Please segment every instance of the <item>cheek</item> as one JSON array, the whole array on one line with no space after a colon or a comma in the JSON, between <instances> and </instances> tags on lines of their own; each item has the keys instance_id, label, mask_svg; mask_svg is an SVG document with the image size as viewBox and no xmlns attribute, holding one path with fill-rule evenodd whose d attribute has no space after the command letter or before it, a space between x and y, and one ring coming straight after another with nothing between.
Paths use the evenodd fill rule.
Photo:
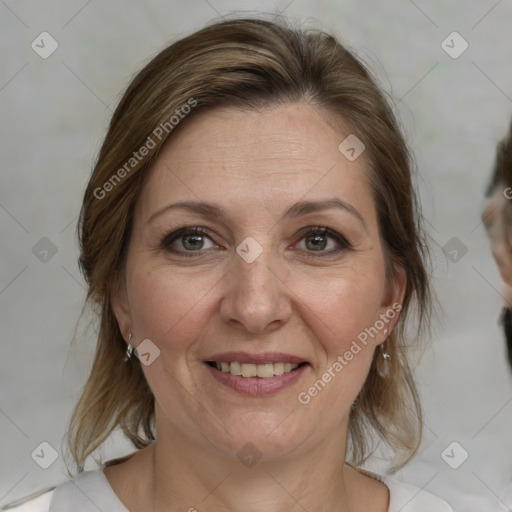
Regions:
<instances>
[{"instance_id":1,"label":"cheek","mask_svg":"<svg viewBox=\"0 0 512 512\"><path fill-rule=\"evenodd\" d=\"M367 266L363 271L353 268L345 268L329 275L315 276L311 275L307 277L302 273L294 276L293 281L289 280L290 288L297 290L297 299L308 319L307 324L314 326L315 333L332 357L332 352L344 351L358 335L374 325L378 316L384 289L384 283L383 272L372 270L372 266ZM380 265L376 264L373 268L378 270Z\"/></svg>"},{"instance_id":2,"label":"cheek","mask_svg":"<svg viewBox=\"0 0 512 512\"><path fill-rule=\"evenodd\" d=\"M143 261L138 265L134 265L135 270L129 277L129 288L130 306L137 340L149 339L158 347L160 353L153 363L143 367L143 371L156 400L161 404L164 411L187 409L187 401L198 389L194 377L194 373L190 371L190 361L193 357L195 342L200 338L210 314L205 310L211 299L209 292L219 280L212 277L183 275L175 270L161 266L143 270ZM183 393L183 389L187 389L188 393Z\"/></svg>"},{"instance_id":3,"label":"cheek","mask_svg":"<svg viewBox=\"0 0 512 512\"><path fill-rule=\"evenodd\" d=\"M384 280L380 272L372 272L369 267L363 273L355 272L353 268L324 279L307 279L297 280L296 284L302 305L301 314L312 336L317 341L320 351L316 351L317 361L311 377L307 382L298 397L300 404L307 404L313 401L321 409L327 406L337 418L340 411L345 411L356 398L366 379L374 353L377 332L375 328L376 322L379 318L381 296L384 288Z\"/></svg>"},{"instance_id":4,"label":"cheek","mask_svg":"<svg viewBox=\"0 0 512 512\"><path fill-rule=\"evenodd\" d=\"M134 329L139 339L148 338L161 348L173 352L186 347L199 333L203 326L202 314L209 300L208 291L214 287L218 279L193 276L190 274L185 277L174 271L161 266L142 271L140 266L129 276L129 288L130 306L134 321Z\"/></svg>"},{"instance_id":5,"label":"cheek","mask_svg":"<svg viewBox=\"0 0 512 512\"><path fill-rule=\"evenodd\" d=\"M370 282L366 287L361 284L354 286L352 282L340 287L337 294L331 294L332 301L325 316L330 321L330 330L326 332L323 341L326 358L325 366L321 367L315 377L328 384L329 388L322 399L333 405L337 405L336 410L345 410L347 406L355 400L367 377L376 348L380 331L378 323L380 300Z\"/></svg>"}]
</instances>

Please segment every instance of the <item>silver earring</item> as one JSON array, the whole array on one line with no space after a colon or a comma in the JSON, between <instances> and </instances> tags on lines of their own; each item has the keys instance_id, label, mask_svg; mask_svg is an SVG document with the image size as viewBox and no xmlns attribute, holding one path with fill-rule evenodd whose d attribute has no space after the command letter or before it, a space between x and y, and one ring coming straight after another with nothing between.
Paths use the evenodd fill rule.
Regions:
<instances>
[{"instance_id":1,"label":"silver earring","mask_svg":"<svg viewBox=\"0 0 512 512\"><path fill-rule=\"evenodd\" d=\"M384 336L386 336L387 338L388 331L386 328L383 332Z\"/></svg>"},{"instance_id":2,"label":"silver earring","mask_svg":"<svg viewBox=\"0 0 512 512\"><path fill-rule=\"evenodd\" d=\"M130 343L127 346L126 355L124 361L126 362L130 359L131 359L134 349ZM128 341L130 342L132 338L132 333L130 332L128 337Z\"/></svg>"},{"instance_id":3,"label":"silver earring","mask_svg":"<svg viewBox=\"0 0 512 512\"><path fill-rule=\"evenodd\" d=\"M389 376L390 370L391 356L386 351L384 347L384 343L380 346L382 361L382 363L378 365L377 370L378 374L382 377L384 378Z\"/></svg>"}]
</instances>

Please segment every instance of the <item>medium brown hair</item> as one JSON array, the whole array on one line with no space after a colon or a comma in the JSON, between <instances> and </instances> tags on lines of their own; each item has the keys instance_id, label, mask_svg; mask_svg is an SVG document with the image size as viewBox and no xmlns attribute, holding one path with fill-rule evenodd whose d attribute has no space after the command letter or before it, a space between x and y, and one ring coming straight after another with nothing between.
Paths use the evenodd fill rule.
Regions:
<instances>
[{"instance_id":1,"label":"medium brown hair","mask_svg":"<svg viewBox=\"0 0 512 512\"><path fill-rule=\"evenodd\" d=\"M172 130L160 138L153 136L155 144L143 159L134 162L132 154L147 143L148 137L193 99L195 106L181 123L185 123L197 112L218 106L234 106L248 109L304 101L344 122L366 146L367 174L372 187L389 282L393 281L397 265L405 270L407 282L399 323L384 345L392 360L387 377L380 371L383 360L377 349L367 378L351 411L349 426L349 456L352 463L358 466L374 452L376 439L380 438L393 449L399 463L403 463L414 454L420 444L422 419L418 396L406 357L405 324L411 305L416 304L418 334L429 322L432 300L425 264L427 251L411 176L410 153L391 109L372 76L358 59L332 36L318 30L298 28L285 21L237 18L213 23L165 48L144 67L131 82L114 113L85 193L78 227L81 252L79 264L88 285L87 302L97 307L100 319L95 357L89 377L71 418L68 443L79 471L83 470L85 459L101 445L115 428L120 428L136 448L142 448L154 441L154 398L136 357L124 363L126 346L111 305L111 296L123 272L135 204L153 162Z\"/></svg>"}]
</instances>

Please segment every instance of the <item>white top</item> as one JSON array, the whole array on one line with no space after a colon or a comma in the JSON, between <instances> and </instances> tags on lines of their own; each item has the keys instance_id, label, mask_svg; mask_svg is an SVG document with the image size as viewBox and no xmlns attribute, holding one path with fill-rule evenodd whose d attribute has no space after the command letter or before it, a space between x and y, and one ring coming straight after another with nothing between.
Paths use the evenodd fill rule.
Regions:
<instances>
[{"instance_id":1,"label":"white top","mask_svg":"<svg viewBox=\"0 0 512 512\"><path fill-rule=\"evenodd\" d=\"M14 507L1 509L16 512L71 512L98 512L98 510L112 512L129 512L114 492L103 472L105 464L98 469L80 473L71 480L64 483ZM383 482L388 488L390 492L390 504L387 512L453 512L452 508L443 500L415 486L401 482L391 477L377 475L366 471L365 473Z\"/></svg>"}]
</instances>

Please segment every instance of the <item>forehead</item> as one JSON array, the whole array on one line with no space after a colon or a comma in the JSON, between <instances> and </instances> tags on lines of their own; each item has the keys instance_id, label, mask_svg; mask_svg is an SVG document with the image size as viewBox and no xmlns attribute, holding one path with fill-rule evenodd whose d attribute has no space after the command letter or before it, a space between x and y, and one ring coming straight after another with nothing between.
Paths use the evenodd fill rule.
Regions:
<instances>
[{"instance_id":1,"label":"forehead","mask_svg":"<svg viewBox=\"0 0 512 512\"><path fill-rule=\"evenodd\" d=\"M230 107L214 109L196 113L174 132L151 169L141 197L141 208L144 215L172 200L181 199L204 200L248 208L259 205L277 213L288 203L304 199L311 200L334 195L359 206L372 209L373 201L366 171L366 154L351 162L337 147L351 132L349 125L322 110L307 103L296 103L269 107L258 110L248 110Z\"/></svg>"}]
</instances>

